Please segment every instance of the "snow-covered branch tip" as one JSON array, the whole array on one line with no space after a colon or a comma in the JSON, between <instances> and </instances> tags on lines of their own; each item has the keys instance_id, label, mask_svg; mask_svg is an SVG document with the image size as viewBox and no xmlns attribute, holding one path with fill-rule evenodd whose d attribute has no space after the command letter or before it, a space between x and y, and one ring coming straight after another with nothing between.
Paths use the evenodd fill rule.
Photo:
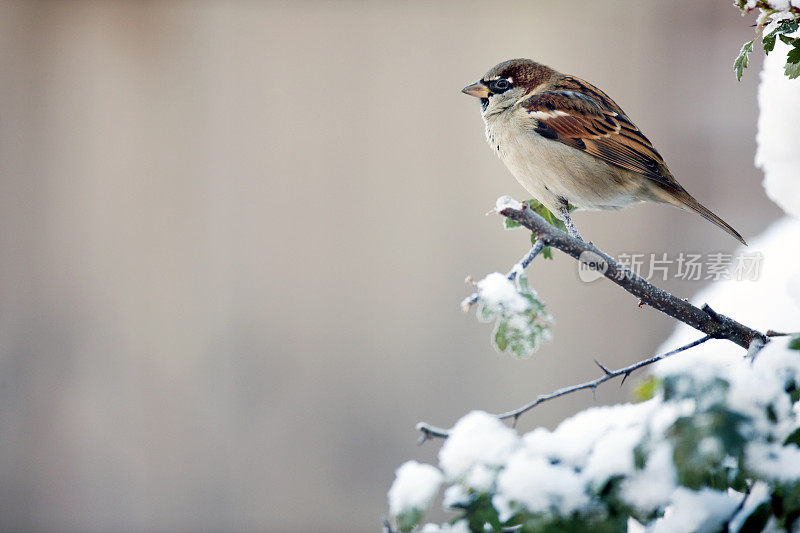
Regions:
<instances>
[{"instance_id":1,"label":"snow-covered branch tip","mask_svg":"<svg viewBox=\"0 0 800 533\"><path fill-rule=\"evenodd\" d=\"M532 247L511 269L506 275L507 281L514 281L518 275L526 269L537 256L541 253L545 246L543 242L537 239ZM468 312L472 305L476 304L479 299L479 293L477 291L463 300L461 304L461 307L464 312Z\"/></svg>"},{"instance_id":2,"label":"snow-covered branch tip","mask_svg":"<svg viewBox=\"0 0 800 533\"><path fill-rule=\"evenodd\" d=\"M748 350L752 341L757 338L763 346L769 341L767 336L732 319L716 312L707 305L699 308L653 285L592 244L570 236L550 224L541 216L529 208L525 204L521 204L522 208L508 207L498 210L500 214L529 229L543 245L558 249L595 270L637 298L642 305L647 305L680 321L716 339L726 339Z\"/></svg>"},{"instance_id":3,"label":"snow-covered branch tip","mask_svg":"<svg viewBox=\"0 0 800 533\"><path fill-rule=\"evenodd\" d=\"M594 361L603 372L601 377L583 383L562 388L547 394L540 395L536 399L521 407L507 412L495 415L499 420L513 419L514 426L520 416L547 401L582 390L590 389L594 391L600 385L614 378L621 376L623 377L621 385L634 371L704 343L713 338L709 335L705 335L697 340L665 353L656 355L616 370L610 370L598 361ZM450 430L436 427L423 422L416 425L416 429L421 433L419 444L435 438L448 438Z\"/></svg>"}]
</instances>

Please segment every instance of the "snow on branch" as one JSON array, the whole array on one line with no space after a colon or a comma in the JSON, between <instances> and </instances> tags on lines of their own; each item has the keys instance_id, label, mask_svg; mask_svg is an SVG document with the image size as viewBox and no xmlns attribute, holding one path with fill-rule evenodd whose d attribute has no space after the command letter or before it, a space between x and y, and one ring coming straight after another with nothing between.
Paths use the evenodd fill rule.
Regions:
<instances>
[{"instance_id":1,"label":"snow on branch","mask_svg":"<svg viewBox=\"0 0 800 533\"><path fill-rule=\"evenodd\" d=\"M514 419L514 426L519 417L526 412L547 401L582 390L590 389L594 390L600 385L616 377L623 376L622 383L631 374L638 369L657 362L676 354L699 345L711 339L711 337L707 335L697 340L671 351L645 359L631 365L613 371L596 361L595 362L604 374L597 379L559 389L548 394L539 395L536 399L517 409L503 413L495 415L499 420ZM416 427L422 434L419 441L420 445L431 438L448 438L450 430L440 428L421 422Z\"/></svg>"},{"instance_id":2,"label":"snow on branch","mask_svg":"<svg viewBox=\"0 0 800 533\"><path fill-rule=\"evenodd\" d=\"M395 489L393 507L412 514L418 525L422 511L414 502L427 506L432 498L430 490L444 480L444 507L456 515L450 525L410 526L406 514L393 515L402 531L440 532L463 531L601 531L696 532L794 531L800 522L800 354L787 339L775 339L754 359L699 359L687 364L656 368L651 398L640 403L589 408L563 421L553 430L541 427L521 436L495 416L478 410L465 415L452 427L439 453L437 473L427 473L423 493L410 495L406 501L397 501L398 494L412 494ZM626 375L626 369L606 374Z\"/></svg>"},{"instance_id":3,"label":"snow on branch","mask_svg":"<svg viewBox=\"0 0 800 533\"><path fill-rule=\"evenodd\" d=\"M391 517L382 521L384 533L407 532L432 533L582 531L645 533L697 532L701 533L800 532L800 334L783 334L768 329L766 335L714 311L707 305L694 306L647 283L594 246L569 237L550 213L505 197L496 204L507 229L523 226L531 230L533 249L505 275L496 273L476 284L477 292L465 301L466 308L478 303L478 316L496 320L495 347L510 346L508 327L513 321L517 331L536 336L536 342L515 341L520 350L536 347L547 335L545 309L523 275L525 267L538 255L548 257L552 246L597 271L645 303L682 322L666 346L685 344L701 330L704 336L677 349L614 371L598 363L603 373L599 378L543 395L516 410L496 415L474 410L446 429L420 423L421 440L444 437L436 466L410 462L399 469L390 496ZM761 107L756 164L764 170L766 191L788 214L751 244L762 248L770 260L767 272L757 282L745 284L715 283L696 296L696 302L714 302L716 308L737 309L740 319L762 328L798 331L800 323L800 276L797 272L797 247L800 231L799 183L800 147L797 118L800 114L800 33L800 0L735 0L741 11L759 10L755 39L745 44L734 68L740 77L755 43L762 43L767 54L758 98ZM563 421L553 431L541 426L521 436L501 419L516 419L541 403L579 390L591 390L616 376L624 379L637 369L653 364L650 378L638 388L639 403L588 408ZM454 515L447 524L422 524L422 516L443 486L443 508ZM708 339L727 339L730 343L708 343ZM535 322L544 328L540 331L527 327ZM679 358L669 356L696 347Z\"/></svg>"},{"instance_id":4,"label":"snow on branch","mask_svg":"<svg viewBox=\"0 0 800 533\"><path fill-rule=\"evenodd\" d=\"M552 320L538 294L530 286L524 272L536 257L552 258L552 248L559 249L579 261L582 272L596 271L598 277L604 276L639 298L639 306L648 305L714 338L729 340L755 354L769 340L762 333L718 313L706 305L699 308L658 288L590 243L569 235L561 221L535 200L520 202L505 195L498 199L494 212L503 215L505 229L524 228L531 230L532 248L505 274L494 272L475 283L470 276L466 279L478 289L460 304L465 313L477 303L476 317L482 322L496 321L491 343L500 352L508 351L518 358L530 357L543 343L551 340L550 327Z\"/></svg>"}]
</instances>

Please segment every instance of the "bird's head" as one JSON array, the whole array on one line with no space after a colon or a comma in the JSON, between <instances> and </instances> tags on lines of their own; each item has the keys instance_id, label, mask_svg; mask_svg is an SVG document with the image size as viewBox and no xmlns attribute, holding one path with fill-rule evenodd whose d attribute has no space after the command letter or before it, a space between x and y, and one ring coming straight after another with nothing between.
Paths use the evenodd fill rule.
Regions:
<instances>
[{"instance_id":1,"label":"bird's head","mask_svg":"<svg viewBox=\"0 0 800 533\"><path fill-rule=\"evenodd\" d=\"M528 59L513 59L501 63L493 67L478 81L462 89L464 93L480 99L484 116L490 115L501 112L514 104L537 87L548 80L554 75L555 71L546 66Z\"/></svg>"}]
</instances>

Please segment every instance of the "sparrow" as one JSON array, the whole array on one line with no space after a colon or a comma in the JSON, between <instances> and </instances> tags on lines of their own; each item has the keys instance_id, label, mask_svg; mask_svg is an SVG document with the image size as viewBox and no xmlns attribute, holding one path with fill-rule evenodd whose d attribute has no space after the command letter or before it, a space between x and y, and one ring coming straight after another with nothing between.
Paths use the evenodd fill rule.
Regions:
<instances>
[{"instance_id":1,"label":"sparrow","mask_svg":"<svg viewBox=\"0 0 800 533\"><path fill-rule=\"evenodd\" d=\"M478 81L461 91L480 100L488 143L523 187L564 223L571 234L581 237L570 218L570 207L581 209L617 209L641 202L666 203L684 210L693 211L720 227L742 243L747 244L735 229L692 197L675 179L657 150L620 107L604 92L582 79L561 73L547 66L528 59L511 59L492 68Z\"/></svg>"}]
</instances>

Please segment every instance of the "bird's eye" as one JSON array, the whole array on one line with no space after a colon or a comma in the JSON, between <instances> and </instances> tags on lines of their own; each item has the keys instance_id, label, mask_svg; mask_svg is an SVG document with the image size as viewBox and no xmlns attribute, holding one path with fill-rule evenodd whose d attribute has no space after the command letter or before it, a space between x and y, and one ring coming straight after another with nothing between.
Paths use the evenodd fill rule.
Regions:
<instances>
[{"instance_id":1,"label":"bird's eye","mask_svg":"<svg viewBox=\"0 0 800 533\"><path fill-rule=\"evenodd\" d=\"M490 90L495 93L502 93L510 88L510 84L508 80L502 78L493 82L490 86Z\"/></svg>"}]
</instances>

